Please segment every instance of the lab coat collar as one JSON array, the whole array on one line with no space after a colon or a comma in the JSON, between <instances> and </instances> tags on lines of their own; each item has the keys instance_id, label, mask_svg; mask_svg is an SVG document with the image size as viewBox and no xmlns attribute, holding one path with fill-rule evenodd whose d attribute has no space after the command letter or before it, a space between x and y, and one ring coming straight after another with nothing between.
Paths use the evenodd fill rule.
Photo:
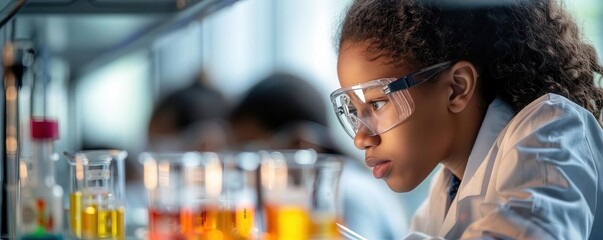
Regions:
<instances>
[{"instance_id":1,"label":"lab coat collar","mask_svg":"<svg viewBox=\"0 0 603 240\"><path fill-rule=\"evenodd\" d=\"M467 197L482 194L482 181L484 177L485 171L478 171L479 167L487 156L499 135L508 124L513 117L514 113L510 106L500 99L496 98L489 106L468 159L468 160L457 196L453 199L447 212L444 210L446 201L442 199L444 204L442 206L442 212L445 217L440 230L440 236L445 236L452 228L457 221L457 204ZM452 173L444 167L438 180L442 196L447 196L447 186L449 186L449 180Z\"/></svg>"},{"instance_id":2,"label":"lab coat collar","mask_svg":"<svg viewBox=\"0 0 603 240\"><path fill-rule=\"evenodd\" d=\"M481 183L484 176L480 176L481 174L476 175L477 170L487 156L501 132L509 123L515 114L509 105L497 97L489 106L479 131L467 163L459 190L459 197L456 199L462 199L468 196L477 195L481 194L482 187L467 187L467 185L473 182L477 183ZM473 178L479 181L472 181Z\"/></svg>"}]
</instances>

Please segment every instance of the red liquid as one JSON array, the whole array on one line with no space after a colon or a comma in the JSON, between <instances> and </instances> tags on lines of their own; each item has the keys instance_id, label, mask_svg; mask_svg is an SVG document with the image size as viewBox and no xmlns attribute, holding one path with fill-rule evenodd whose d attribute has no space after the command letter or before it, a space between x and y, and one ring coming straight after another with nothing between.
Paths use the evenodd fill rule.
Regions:
<instances>
[{"instance_id":1,"label":"red liquid","mask_svg":"<svg viewBox=\"0 0 603 240\"><path fill-rule=\"evenodd\" d=\"M153 240L174 239L172 240L186 239L181 229L180 218L180 212L174 211L161 210L153 209L149 209L149 239Z\"/></svg>"}]
</instances>

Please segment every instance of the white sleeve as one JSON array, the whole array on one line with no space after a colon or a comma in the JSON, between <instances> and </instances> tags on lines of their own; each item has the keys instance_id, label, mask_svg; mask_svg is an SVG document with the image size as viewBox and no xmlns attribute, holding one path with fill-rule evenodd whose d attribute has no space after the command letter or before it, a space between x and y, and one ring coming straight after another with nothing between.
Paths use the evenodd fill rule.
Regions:
<instances>
[{"instance_id":1,"label":"white sleeve","mask_svg":"<svg viewBox=\"0 0 603 240\"><path fill-rule=\"evenodd\" d=\"M567 101L552 98L529 106L518 114L508 127L499 143L499 151L492 168L492 173L483 204L479 207L483 217L468 226L461 238L468 239L491 237L498 239L588 239L592 226L596 209L596 198L598 177L597 166L600 156L593 155L593 147L588 139L593 136L601 138L602 134L600 126L592 126L589 116L578 111L578 107Z\"/></svg>"}]
</instances>

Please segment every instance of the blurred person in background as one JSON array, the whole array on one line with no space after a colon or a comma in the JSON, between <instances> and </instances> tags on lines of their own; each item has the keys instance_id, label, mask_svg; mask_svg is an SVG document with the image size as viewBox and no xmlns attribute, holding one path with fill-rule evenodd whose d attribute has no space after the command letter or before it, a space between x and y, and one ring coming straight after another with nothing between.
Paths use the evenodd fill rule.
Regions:
<instances>
[{"instance_id":1,"label":"blurred person in background","mask_svg":"<svg viewBox=\"0 0 603 240\"><path fill-rule=\"evenodd\" d=\"M228 148L228 133L226 120L227 115L230 111L230 104L221 92L213 88L206 83L204 75L200 75L200 77L194 81L188 86L173 92L158 101L150 117L147 130L147 145L145 150L151 152L162 152L167 153L193 151L206 151L217 152L222 151Z\"/></svg>"},{"instance_id":2,"label":"blurred person in background","mask_svg":"<svg viewBox=\"0 0 603 240\"><path fill-rule=\"evenodd\" d=\"M327 126L327 108L319 92L305 80L289 74L275 73L260 81L249 90L230 115L230 122L233 144L235 148L243 150L282 149L304 149L311 148L320 153L343 154L335 145ZM368 239L399 239L406 233L407 223L404 210L398 195L390 192L386 185L372 178L369 171L358 161L346 156L339 186L340 208L343 212L344 225Z\"/></svg>"},{"instance_id":3,"label":"blurred person in background","mask_svg":"<svg viewBox=\"0 0 603 240\"><path fill-rule=\"evenodd\" d=\"M170 94L158 102L152 113L148 126L147 150L156 151L218 151L223 150L228 146L226 126L225 122L229 109L230 105L221 92L207 85L204 77L200 77L190 85Z\"/></svg>"},{"instance_id":4,"label":"blurred person in background","mask_svg":"<svg viewBox=\"0 0 603 240\"><path fill-rule=\"evenodd\" d=\"M154 152L214 151L221 151L227 148L227 130L225 121L230 105L221 92L205 84L204 77L201 77L188 86L169 94L157 102L149 120L147 135L147 146L145 151ZM135 210L128 214L128 223L135 227L129 227L128 232L133 231L137 228L144 228L147 224L146 212L147 200L147 195L142 176L135 178L128 178L126 183L128 207ZM142 171L143 165L138 162L136 171ZM140 235L139 233L132 233L127 236Z\"/></svg>"}]
</instances>

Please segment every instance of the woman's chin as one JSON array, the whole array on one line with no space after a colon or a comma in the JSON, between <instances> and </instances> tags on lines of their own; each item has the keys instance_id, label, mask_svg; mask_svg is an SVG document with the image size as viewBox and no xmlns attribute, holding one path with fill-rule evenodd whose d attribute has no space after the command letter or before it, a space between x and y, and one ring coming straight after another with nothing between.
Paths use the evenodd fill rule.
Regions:
<instances>
[{"instance_id":1,"label":"woman's chin","mask_svg":"<svg viewBox=\"0 0 603 240\"><path fill-rule=\"evenodd\" d=\"M383 179L391 190L395 192L402 193L408 192L413 190L422 182L420 181L408 181L398 176L388 176L384 178Z\"/></svg>"}]
</instances>

